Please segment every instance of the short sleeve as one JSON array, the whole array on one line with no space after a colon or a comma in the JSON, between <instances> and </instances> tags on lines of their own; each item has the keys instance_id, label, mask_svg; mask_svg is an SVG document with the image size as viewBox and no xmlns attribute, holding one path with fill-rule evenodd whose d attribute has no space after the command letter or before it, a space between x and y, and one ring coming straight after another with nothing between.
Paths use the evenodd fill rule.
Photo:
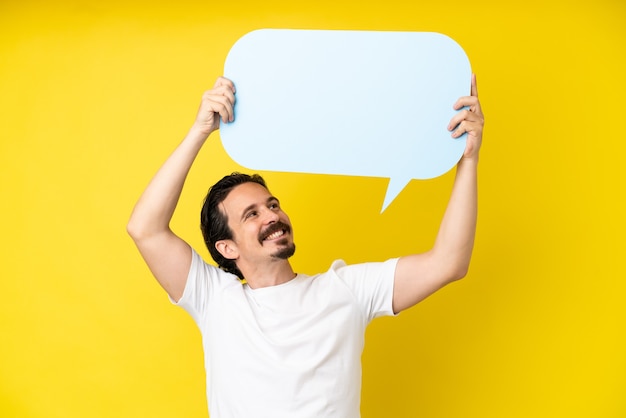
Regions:
<instances>
[{"instance_id":1,"label":"short sleeve","mask_svg":"<svg viewBox=\"0 0 626 418\"><path fill-rule=\"evenodd\" d=\"M396 258L382 262L347 265L341 260L336 261L332 264L331 269L350 290L364 310L368 322L377 317L382 316L391 316L395 315L393 311L393 293L395 272L398 259Z\"/></svg>"},{"instance_id":2,"label":"short sleeve","mask_svg":"<svg viewBox=\"0 0 626 418\"><path fill-rule=\"evenodd\" d=\"M230 282L237 280L235 276L206 263L198 253L192 247L192 260L184 290L182 296L177 303L170 298L172 303L185 309L193 318L196 323L200 324L201 320L206 316L207 309L216 290L225 280Z\"/></svg>"}]
</instances>

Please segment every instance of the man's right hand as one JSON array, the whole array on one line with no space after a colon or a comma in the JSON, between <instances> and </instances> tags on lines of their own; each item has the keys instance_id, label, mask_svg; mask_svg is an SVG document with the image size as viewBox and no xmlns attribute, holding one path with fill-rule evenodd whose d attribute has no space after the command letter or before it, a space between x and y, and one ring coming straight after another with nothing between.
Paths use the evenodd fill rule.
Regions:
<instances>
[{"instance_id":1,"label":"man's right hand","mask_svg":"<svg viewBox=\"0 0 626 418\"><path fill-rule=\"evenodd\" d=\"M212 89L207 91L203 94L201 103L195 120L194 127L207 136L219 128L220 118L225 124L234 121L235 88L233 83L228 79L220 76Z\"/></svg>"}]
</instances>

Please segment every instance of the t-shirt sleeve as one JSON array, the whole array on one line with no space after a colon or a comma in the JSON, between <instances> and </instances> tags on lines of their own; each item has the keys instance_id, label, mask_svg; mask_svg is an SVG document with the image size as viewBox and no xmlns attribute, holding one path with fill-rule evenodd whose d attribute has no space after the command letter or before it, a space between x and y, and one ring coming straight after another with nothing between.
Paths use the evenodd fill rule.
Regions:
<instances>
[{"instance_id":1,"label":"t-shirt sleeve","mask_svg":"<svg viewBox=\"0 0 626 418\"><path fill-rule=\"evenodd\" d=\"M193 318L196 323L200 323L201 318L205 316L210 299L219 278L220 273L226 274L217 268L206 263L196 251L192 249L192 257L191 264L183 294L177 303L170 298L172 303L185 309Z\"/></svg>"},{"instance_id":2,"label":"t-shirt sleeve","mask_svg":"<svg viewBox=\"0 0 626 418\"><path fill-rule=\"evenodd\" d=\"M393 292L395 271L398 259L396 258L383 262L367 263L351 265L347 265L341 260L335 261L331 267L340 280L342 280L351 291L364 310L368 320L368 322L377 317L395 315L393 311Z\"/></svg>"}]
</instances>

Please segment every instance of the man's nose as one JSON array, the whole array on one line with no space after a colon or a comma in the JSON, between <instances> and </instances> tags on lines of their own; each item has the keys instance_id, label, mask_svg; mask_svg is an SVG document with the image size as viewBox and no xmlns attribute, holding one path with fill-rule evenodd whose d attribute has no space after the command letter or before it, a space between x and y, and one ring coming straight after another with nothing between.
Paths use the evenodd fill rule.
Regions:
<instances>
[{"instance_id":1,"label":"man's nose","mask_svg":"<svg viewBox=\"0 0 626 418\"><path fill-rule=\"evenodd\" d=\"M269 224L277 222L279 219L279 217L277 213L269 208L265 208L263 212L263 221L265 224Z\"/></svg>"}]
</instances>

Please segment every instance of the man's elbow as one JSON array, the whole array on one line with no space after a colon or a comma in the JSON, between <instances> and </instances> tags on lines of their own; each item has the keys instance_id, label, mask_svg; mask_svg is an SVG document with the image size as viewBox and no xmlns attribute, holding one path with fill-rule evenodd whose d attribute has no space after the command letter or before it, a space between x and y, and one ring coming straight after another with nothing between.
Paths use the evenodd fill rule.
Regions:
<instances>
[{"instance_id":1,"label":"man's elbow","mask_svg":"<svg viewBox=\"0 0 626 418\"><path fill-rule=\"evenodd\" d=\"M453 277L452 281L457 281L462 279L466 277L468 273L469 269L462 269L464 270L459 270L459 272Z\"/></svg>"},{"instance_id":2,"label":"man's elbow","mask_svg":"<svg viewBox=\"0 0 626 418\"><path fill-rule=\"evenodd\" d=\"M451 281L456 281L465 278L469 272L470 264L472 256L471 248L468 250L462 251L451 254L450 253L448 257L450 264L450 273Z\"/></svg>"},{"instance_id":3,"label":"man's elbow","mask_svg":"<svg viewBox=\"0 0 626 418\"><path fill-rule=\"evenodd\" d=\"M441 266L442 270L441 271L444 284L447 284L465 278L469 272L471 258L472 254L471 247L469 248L465 247L460 249L450 250L440 247L436 247L433 254L436 265Z\"/></svg>"},{"instance_id":4,"label":"man's elbow","mask_svg":"<svg viewBox=\"0 0 626 418\"><path fill-rule=\"evenodd\" d=\"M131 217L126 226L126 230L132 239L136 242L140 241L149 235L147 229L144 224L139 221L133 217Z\"/></svg>"},{"instance_id":5,"label":"man's elbow","mask_svg":"<svg viewBox=\"0 0 626 418\"><path fill-rule=\"evenodd\" d=\"M466 277L469 272L469 263L459 263L455 266L449 271L448 278L448 283L460 280Z\"/></svg>"}]
</instances>

